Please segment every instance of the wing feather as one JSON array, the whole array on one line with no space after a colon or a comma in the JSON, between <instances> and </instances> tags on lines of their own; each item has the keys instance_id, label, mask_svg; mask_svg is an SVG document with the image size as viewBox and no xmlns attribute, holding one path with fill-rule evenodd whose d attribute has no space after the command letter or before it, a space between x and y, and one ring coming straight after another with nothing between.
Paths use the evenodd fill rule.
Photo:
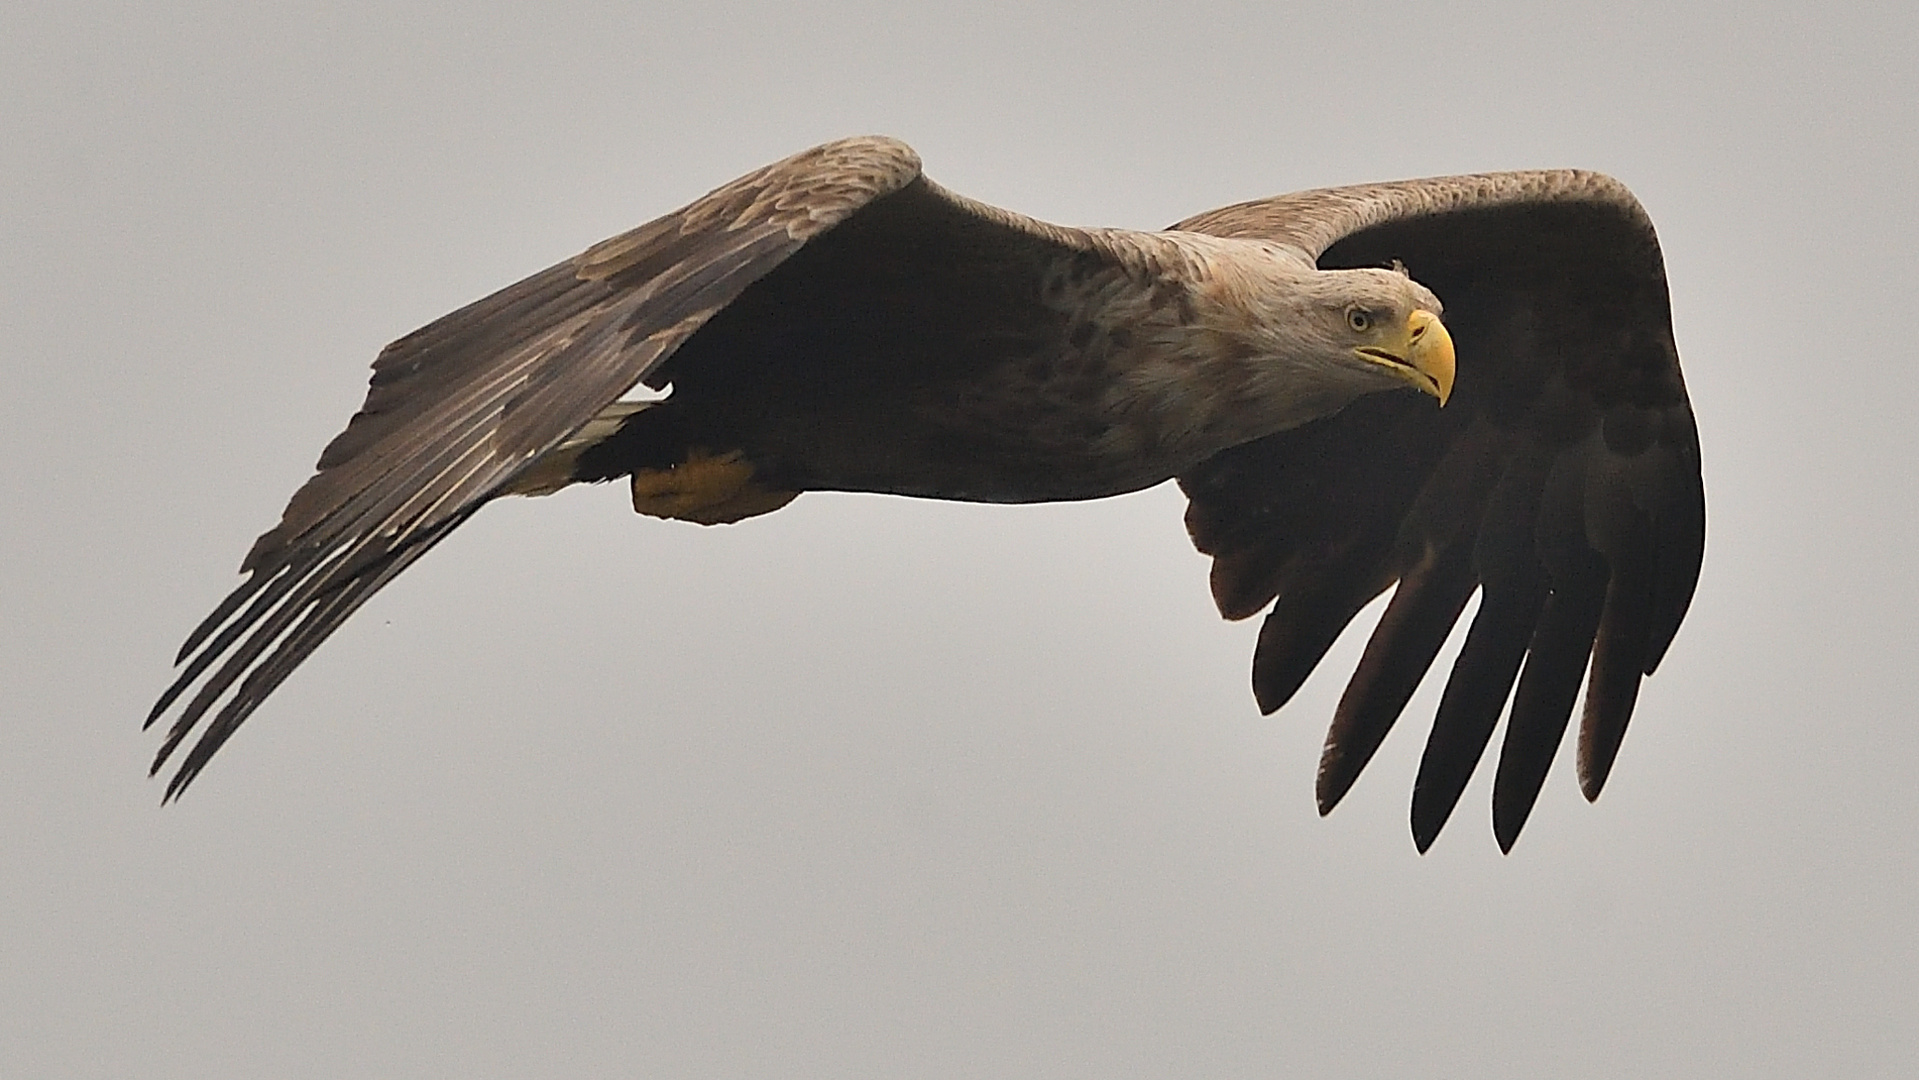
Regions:
<instances>
[{"instance_id":1,"label":"wing feather","mask_svg":"<svg viewBox=\"0 0 1919 1080\"><path fill-rule=\"evenodd\" d=\"M1371 638L1351 681L1336 710L1320 766L1315 796L1324 814L1338 804L1375 753L1412 696L1479 584L1472 571L1469 549L1458 547L1444 552L1433 551L1403 574L1382 619L1382 632Z\"/></svg>"}]
</instances>

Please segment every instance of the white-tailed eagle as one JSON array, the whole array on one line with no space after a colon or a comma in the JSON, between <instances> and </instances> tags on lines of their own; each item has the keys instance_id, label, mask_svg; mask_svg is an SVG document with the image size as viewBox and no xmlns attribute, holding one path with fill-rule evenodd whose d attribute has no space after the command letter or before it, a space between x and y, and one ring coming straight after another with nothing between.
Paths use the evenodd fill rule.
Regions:
<instances>
[{"instance_id":1,"label":"white-tailed eagle","mask_svg":"<svg viewBox=\"0 0 1919 1080\"><path fill-rule=\"evenodd\" d=\"M1381 743L1476 590L1482 599L1445 689L1412 795L1412 833L1424 851L1448 817L1511 698L1493 798L1495 836L1510 849L1541 787L1589 667L1577 766L1588 799L1606 782L1643 677L1657 666L1690 603L1702 556L1705 524L1697 437L1674 346L1663 265L1652 223L1624 185L1589 171L1512 172L1318 190L1225 207L1157 232L1057 227L960 197L931 182L904 143L871 136L822 145L749 174L688 205L431 323L381 352L366 401L241 566L245 579L186 640L179 675L147 721L180 706L153 770L200 730L165 792L176 797L266 696L358 606L493 498L628 477L638 512L714 524L771 512L808 489L1009 503L1101 498L1176 479L1190 501L1186 527L1212 563L1212 594L1228 619L1269 611L1253 659L1253 691L1263 713L1284 705L1360 608L1398 583L1331 723L1317 785L1322 812L1331 810ZM647 403L620 400L639 383L671 394Z\"/></svg>"}]
</instances>

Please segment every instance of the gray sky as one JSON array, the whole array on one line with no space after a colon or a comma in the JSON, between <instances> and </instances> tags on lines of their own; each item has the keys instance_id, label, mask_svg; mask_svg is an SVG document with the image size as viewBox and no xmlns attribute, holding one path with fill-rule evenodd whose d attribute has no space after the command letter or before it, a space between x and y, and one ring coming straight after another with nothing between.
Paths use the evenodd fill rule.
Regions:
<instances>
[{"instance_id":1,"label":"gray sky","mask_svg":"<svg viewBox=\"0 0 1919 1080\"><path fill-rule=\"evenodd\" d=\"M1919 16L1912 7L1548 10L1545 5L773 5L728 11L696 5L101 5L66 0L0 9L0 308L9 376L0 405L0 551L0 1077L1486 1077L1909 1076L1919 1072L1919 755L1911 325L1919 231ZM1483 770L1431 855L1414 855L1405 807L1436 688L1429 684L1345 805L1323 822L1312 809L1313 762L1358 636L1275 718L1259 718L1246 683L1255 625L1218 622L1171 489L1076 507L991 508L821 494L727 530L635 518L610 487L491 508L366 608L263 708L181 805L160 809L138 720L168 677L168 658L363 395L367 363L383 342L764 162L824 139L866 131L905 137L949 188L1063 223L1154 227L1221 203L1311 186L1483 169L1579 165L1625 178L1659 223L1708 475L1710 546L1693 613L1643 699L1605 798L1585 806L1563 759L1513 856L1496 852Z\"/></svg>"}]
</instances>

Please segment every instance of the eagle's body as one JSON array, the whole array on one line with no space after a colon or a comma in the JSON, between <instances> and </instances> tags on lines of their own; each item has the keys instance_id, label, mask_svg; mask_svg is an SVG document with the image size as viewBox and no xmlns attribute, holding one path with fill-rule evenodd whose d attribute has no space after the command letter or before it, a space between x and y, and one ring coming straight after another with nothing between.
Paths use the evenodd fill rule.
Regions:
<instances>
[{"instance_id":1,"label":"eagle's body","mask_svg":"<svg viewBox=\"0 0 1919 1080\"><path fill-rule=\"evenodd\" d=\"M1030 267L1035 287L1016 319L956 318L929 343L923 317L900 300L899 292L936 298L951 311L966 302L1007 312L1007 300L965 297L984 269L946 261L893 260L886 287L838 298L842 313L831 325L773 337L765 330L789 312L816 312L827 299L808 294L826 260L853 258L870 265L900 240L862 217L811 244L716 316L661 368L656 380L674 388L669 400L633 414L620 433L588 452L580 479L604 479L675 466L689 446L742 451L764 483L787 491L844 490L987 502L1064 501L1110 496L1158 484L1225 449L1336 411L1362 393L1402 385L1363 371L1301 392L1270 337L1287 322L1246 302L1302 276L1298 261L1264 243L1184 234L1101 233L1094 237L1116 258L1110 263L1061 252Z\"/></svg>"},{"instance_id":2,"label":"eagle's body","mask_svg":"<svg viewBox=\"0 0 1919 1080\"><path fill-rule=\"evenodd\" d=\"M920 178L807 245L716 314L646 381L674 391L665 403L634 414L622 432L588 453L580 478L607 479L678 465L689 446L742 451L760 482L783 491L842 490L985 502L1063 501L1111 496L1155 485L1225 449L1333 412L1363 393L1404 385L1363 369L1305 382L1294 376L1296 312L1271 298L1292 295L1315 271L1295 254L1265 241L1180 232L1081 230L1082 246L1032 247L1027 237L968 222L980 235L946 238L930 251L919 239L930 215L945 214L958 198Z\"/></svg>"},{"instance_id":3,"label":"eagle's body","mask_svg":"<svg viewBox=\"0 0 1919 1080\"><path fill-rule=\"evenodd\" d=\"M1696 441L1672 343L1658 245L1640 207L1617 182L1586 172L1499 174L1307 193L1217 210L1162 233L1058 227L974 202L933 185L905 145L873 137L835 142L775 164L421 329L382 352L366 404L244 563L249 579L188 639L185 670L153 715L198 683L159 757L162 762L205 715L214 718L168 790L177 793L252 709L362 601L490 499L627 476L640 512L714 524L771 512L805 490L851 490L998 503L1088 499L1178 479L1193 501L1187 526L1215 563L1213 590L1224 615L1243 618L1278 598L1255 657L1255 692L1267 712L1285 701L1360 605L1401 582L1329 736L1320 800L1330 809L1378 744L1474 590L1486 592L1440 713L1414 802L1415 834L1423 848L1446 820L1523 663L1494 808L1501 842L1509 846L1542 781L1590 654L1594 657L1580 767L1589 796L1605 780L1641 674L1656 664L1689 602L1704 533ZM1442 412L1407 386L1447 401L1459 340L1459 400ZM667 395L642 404L617 400L639 382Z\"/></svg>"}]
</instances>

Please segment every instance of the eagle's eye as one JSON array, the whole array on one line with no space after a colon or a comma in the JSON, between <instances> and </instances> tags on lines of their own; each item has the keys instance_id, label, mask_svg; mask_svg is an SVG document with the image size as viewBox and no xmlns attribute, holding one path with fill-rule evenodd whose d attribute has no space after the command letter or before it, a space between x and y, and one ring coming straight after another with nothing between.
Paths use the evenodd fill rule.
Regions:
<instances>
[{"instance_id":1,"label":"eagle's eye","mask_svg":"<svg viewBox=\"0 0 1919 1080\"><path fill-rule=\"evenodd\" d=\"M1362 333L1371 329L1374 320L1372 314L1363 308L1354 307L1347 310L1347 317L1348 325L1353 331Z\"/></svg>"}]
</instances>

